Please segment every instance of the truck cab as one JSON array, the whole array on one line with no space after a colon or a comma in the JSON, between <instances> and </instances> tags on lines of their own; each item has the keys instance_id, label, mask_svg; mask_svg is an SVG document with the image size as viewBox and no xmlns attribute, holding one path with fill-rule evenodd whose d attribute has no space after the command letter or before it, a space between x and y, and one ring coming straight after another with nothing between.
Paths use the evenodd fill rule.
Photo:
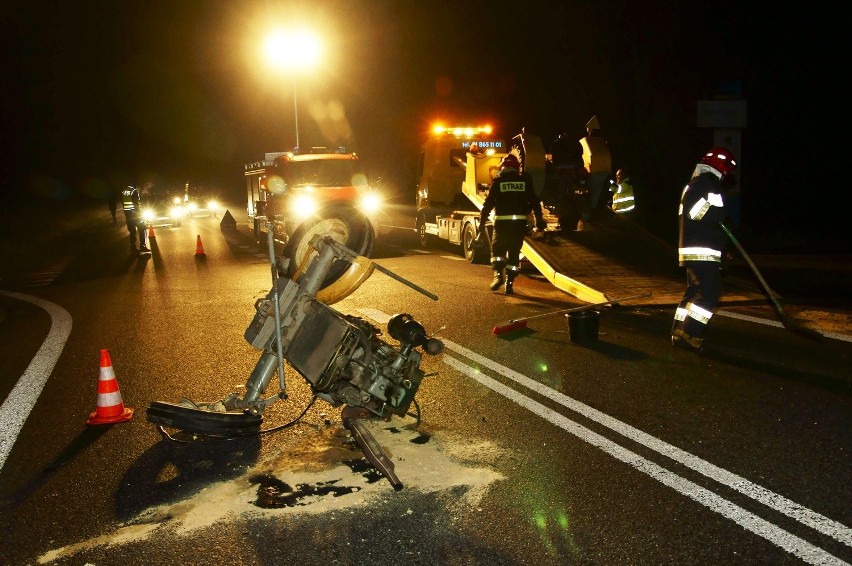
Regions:
<instances>
[{"instance_id":1,"label":"truck cab","mask_svg":"<svg viewBox=\"0 0 852 566\"><path fill-rule=\"evenodd\" d=\"M417 169L416 230L422 247L429 247L431 239L442 240L460 247L466 259L473 263L487 263L490 252L485 247L473 245L479 226L480 211L494 178L498 173L502 159L511 152L521 160L523 170L531 175L536 192L541 195L544 187L546 156L540 137L520 133L513 137L510 143L494 135L491 126L471 127L453 127L435 126L420 151ZM485 228L490 234L490 221Z\"/></svg>"},{"instance_id":2,"label":"truck cab","mask_svg":"<svg viewBox=\"0 0 852 566\"><path fill-rule=\"evenodd\" d=\"M344 147L334 151L324 147L315 147L306 152L274 152L265 154L264 159L245 165L248 219L258 241L266 233L268 223L274 227L273 233L276 241L285 244L302 222L330 206L350 206L359 210L368 218L375 213L380 203L379 195L370 188L366 171L361 161L356 154L346 152Z\"/></svg>"},{"instance_id":3,"label":"truck cab","mask_svg":"<svg viewBox=\"0 0 852 566\"><path fill-rule=\"evenodd\" d=\"M487 191L500 160L508 151L506 141L494 135L491 126L463 126L450 127L435 125L420 151L417 165L416 214L415 226L422 247L427 247L432 238L460 245L469 261L481 261L465 243L476 235L479 211L463 186L472 182L472 192ZM468 163L475 164L470 169Z\"/></svg>"},{"instance_id":4,"label":"truck cab","mask_svg":"<svg viewBox=\"0 0 852 566\"><path fill-rule=\"evenodd\" d=\"M505 140L493 136L491 126L467 127L448 127L436 125L420 151L417 166L417 211L428 212L430 208L451 207L455 204L469 205L463 196L462 185L466 177L467 155L474 149L475 153L484 155L503 154L508 152Z\"/></svg>"}]
</instances>

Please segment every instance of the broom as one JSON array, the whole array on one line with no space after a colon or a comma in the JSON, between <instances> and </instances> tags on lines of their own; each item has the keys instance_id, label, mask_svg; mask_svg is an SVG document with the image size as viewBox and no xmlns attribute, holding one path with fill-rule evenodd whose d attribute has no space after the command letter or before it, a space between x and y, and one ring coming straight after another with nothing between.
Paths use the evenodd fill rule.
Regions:
<instances>
[{"instance_id":1,"label":"broom","mask_svg":"<svg viewBox=\"0 0 852 566\"><path fill-rule=\"evenodd\" d=\"M516 319L512 319L503 324L493 327L492 334L496 335L500 335L527 327L527 321L559 314L565 314L582 311L593 308L635 299L649 297L653 294L647 291L646 293L583 306L562 310Z\"/></svg>"},{"instance_id":2,"label":"broom","mask_svg":"<svg viewBox=\"0 0 852 566\"><path fill-rule=\"evenodd\" d=\"M787 329L809 338L820 342L824 340L823 335L818 332L811 329L807 328L800 323L792 319L786 314L777 298L776 294L767 283L760 272L738 240L724 223L720 222L720 226L738 250L749 266L754 274L757 278L766 294L771 301L780 319L783 326Z\"/></svg>"}]
</instances>

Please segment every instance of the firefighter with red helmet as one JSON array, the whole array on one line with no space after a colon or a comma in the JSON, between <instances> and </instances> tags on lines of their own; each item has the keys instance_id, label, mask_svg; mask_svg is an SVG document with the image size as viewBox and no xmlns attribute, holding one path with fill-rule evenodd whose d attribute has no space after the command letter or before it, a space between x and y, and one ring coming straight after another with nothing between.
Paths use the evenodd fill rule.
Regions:
<instances>
[{"instance_id":1,"label":"firefighter with red helmet","mask_svg":"<svg viewBox=\"0 0 852 566\"><path fill-rule=\"evenodd\" d=\"M718 305L722 292L721 263L726 240L726 236L720 224L724 220L725 212L723 193L723 182L727 182L735 173L737 164L732 153L725 147L715 147L708 151L697 165L690 180L682 191L678 210L679 224L679 242L678 247L679 265L685 268L687 277L687 288L676 310L672 327L672 344L697 352L703 351L703 334Z\"/></svg>"},{"instance_id":2,"label":"firefighter with red helmet","mask_svg":"<svg viewBox=\"0 0 852 566\"><path fill-rule=\"evenodd\" d=\"M513 294L513 282L520 270L520 252L524 238L528 231L527 223L531 210L535 216L537 229L542 230L546 228L540 201L534 190L532 177L526 172L521 172L520 162L514 154L509 154L502 159L499 173L493 180L481 211L479 225L479 237L484 238L486 221L494 210L494 237L491 243L491 264L495 275L489 289L496 291L505 283L505 294Z\"/></svg>"}]
</instances>

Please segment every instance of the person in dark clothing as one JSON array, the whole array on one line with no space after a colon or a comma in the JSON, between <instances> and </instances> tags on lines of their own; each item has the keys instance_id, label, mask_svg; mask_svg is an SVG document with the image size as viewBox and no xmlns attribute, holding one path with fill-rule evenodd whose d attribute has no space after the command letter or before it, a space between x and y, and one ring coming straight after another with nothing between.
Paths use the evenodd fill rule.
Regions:
<instances>
[{"instance_id":1,"label":"person in dark clothing","mask_svg":"<svg viewBox=\"0 0 852 566\"><path fill-rule=\"evenodd\" d=\"M734 174L737 165L731 152L723 147L716 147L707 152L697 165L690 180L683 190L678 211L679 223L679 242L678 247L679 265L686 269L687 288L675 312L671 334L672 344L697 352L703 351L703 334L718 305L722 292L721 261L727 237L719 224L726 218L722 182Z\"/></svg>"},{"instance_id":2,"label":"person in dark clothing","mask_svg":"<svg viewBox=\"0 0 852 566\"><path fill-rule=\"evenodd\" d=\"M141 199L139 191L136 187L128 186L122 193L123 210L129 235L130 245L132 251L145 253L150 251L146 246L146 235L142 211ZM137 233L140 246L137 251L136 244Z\"/></svg>"},{"instance_id":3,"label":"person in dark clothing","mask_svg":"<svg viewBox=\"0 0 852 566\"><path fill-rule=\"evenodd\" d=\"M584 168L581 147L576 141L571 140L569 134L563 133L554 141L551 147L551 158L550 168L546 178L545 194L543 196L544 203L553 207L559 219L560 231L567 232L583 229L582 217L587 217L590 212L589 204L588 175Z\"/></svg>"},{"instance_id":4,"label":"person in dark clothing","mask_svg":"<svg viewBox=\"0 0 852 566\"><path fill-rule=\"evenodd\" d=\"M520 252L524 238L528 231L527 224L530 211L535 215L537 229L542 230L546 228L540 201L534 190L532 177L526 172L520 172L520 163L516 155L510 154L502 159L499 173L492 182L481 211L479 223L479 238L485 238L485 225L493 209L495 213L494 222L494 237L491 243L491 264L495 275L489 289L496 291L503 285L505 272L505 294L513 294L513 282L520 270Z\"/></svg>"},{"instance_id":5,"label":"person in dark clothing","mask_svg":"<svg viewBox=\"0 0 852 566\"><path fill-rule=\"evenodd\" d=\"M111 187L109 194L108 206L113 220L113 224L117 224L117 191Z\"/></svg>"},{"instance_id":6,"label":"person in dark clothing","mask_svg":"<svg viewBox=\"0 0 852 566\"><path fill-rule=\"evenodd\" d=\"M601 206L601 197L607 190L609 180L612 174L612 160L610 150L605 139L600 133L600 124L595 114L586 125L587 135L579 140L581 145L583 162L588 174L589 206L588 211L584 212L582 220L587 223ZM584 227L578 223L578 230Z\"/></svg>"}]
</instances>

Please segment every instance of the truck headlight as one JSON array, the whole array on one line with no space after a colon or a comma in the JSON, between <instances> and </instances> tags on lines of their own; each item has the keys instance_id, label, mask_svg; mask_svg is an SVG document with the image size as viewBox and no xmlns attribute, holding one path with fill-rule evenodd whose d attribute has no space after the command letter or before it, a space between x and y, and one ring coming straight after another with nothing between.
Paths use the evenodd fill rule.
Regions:
<instances>
[{"instance_id":1,"label":"truck headlight","mask_svg":"<svg viewBox=\"0 0 852 566\"><path fill-rule=\"evenodd\" d=\"M299 195L293 197L290 204L290 210L292 214L299 218L305 218L315 213L318 207L314 198L308 195Z\"/></svg>"},{"instance_id":2,"label":"truck headlight","mask_svg":"<svg viewBox=\"0 0 852 566\"><path fill-rule=\"evenodd\" d=\"M381 205L381 200L377 194L373 193L369 193L362 196L360 204L360 208L368 215L374 213L380 209Z\"/></svg>"},{"instance_id":3,"label":"truck headlight","mask_svg":"<svg viewBox=\"0 0 852 566\"><path fill-rule=\"evenodd\" d=\"M146 222L150 222L154 220L156 216L152 208L145 208L142 213L142 217Z\"/></svg>"},{"instance_id":4,"label":"truck headlight","mask_svg":"<svg viewBox=\"0 0 852 566\"><path fill-rule=\"evenodd\" d=\"M182 218L185 214L185 209L180 206L176 206L171 208L170 213L170 217L174 219L178 219Z\"/></svg>"},{"instance_id":5,"label":"truck headlight","mask_svg":"<svg viewBox=\"0 0 852 566\"><path fill-rule=\"evenodd\" d=\"M218 211L220 207L218 201L214 200L209 200L207 204L207 208L212 212Z\"/></svg>"}]
</instances>

